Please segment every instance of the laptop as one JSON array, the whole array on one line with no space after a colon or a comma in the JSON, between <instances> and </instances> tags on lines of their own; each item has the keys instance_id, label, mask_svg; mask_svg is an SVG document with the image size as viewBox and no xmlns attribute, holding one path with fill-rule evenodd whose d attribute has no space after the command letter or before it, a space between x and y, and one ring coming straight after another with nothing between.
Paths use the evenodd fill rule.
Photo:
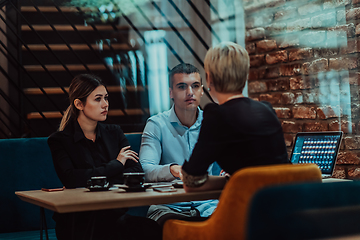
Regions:
<instances>
[{"instance_id":1,"label":"laptop","mask_svg":"<svg viewBox=\"0 0 360 240\"><path fill-rule=\"evenodd\" d=\"M322 178L329 178L332 176L335 166L340 145L343 133L342 131L336 131L332 132L303 132L297 133L293 146L291 155L290 160L293 164L313 163L318 165L320 169L322 174Z\"/></svg>"}]
</instances>

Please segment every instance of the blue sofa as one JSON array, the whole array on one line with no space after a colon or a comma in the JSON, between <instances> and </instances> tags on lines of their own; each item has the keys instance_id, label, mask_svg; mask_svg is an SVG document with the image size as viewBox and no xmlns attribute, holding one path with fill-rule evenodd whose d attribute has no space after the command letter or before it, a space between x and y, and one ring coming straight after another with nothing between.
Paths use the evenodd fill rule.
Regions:
<instances>
[{"instance_id":1,"label":"blue sofa","mask_svg":"<svg viewBox=\"0 0 360 240\"><path fill-rule=\"evenodd\" d=\"M283 239L299 240L308 239L341 239L346 236L360 236L360 181L346 181L342 182L320 183L308 183L274 186L262 189L254 195L249 211L248 229L247 240L268 239L274 239L278 240Z\"/></svg>"},{"instance_id":2,"label":"blue sofa","mask_svg":"<svg viewBox=\"0 0 360 240\"><path fill-rule=\"evenodd\" d=\"M40 222L40 208L29 203L21 201L15 194L15 191L36 190L43 188L57 188L63 186L58 178L53 166L51 154L50 150L47 144L47 138L42 138L0 139L0 181L2 185L0 193L0 210L1 214L0 221L0 239L12 239L16 237L31 236L39 236ZM126 135L134 151L139 152L141 141L141 133L127 134ZM52 219L53 211L45 210L47 226L50 230L50 239L55 237L54 231L55 223ZM145 216L147 207L131 208L129 214L141 216Z\"/></svg>"}]
</instances>

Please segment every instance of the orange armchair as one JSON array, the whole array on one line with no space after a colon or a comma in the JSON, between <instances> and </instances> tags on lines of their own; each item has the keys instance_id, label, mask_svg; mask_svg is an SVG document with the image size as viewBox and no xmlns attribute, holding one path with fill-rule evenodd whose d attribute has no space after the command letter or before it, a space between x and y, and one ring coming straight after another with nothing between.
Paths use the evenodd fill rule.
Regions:
<instances>
[{"instance_id":1,"label":"orange armchair","mask_svg":"<svg viewBox=\"0 0 360 240\"><path fill-rule=\"evenodd\" d=\"M196 240L227 239L246 239L246 229L248 211L250 202L255 192L262 188L267 186L284 184L289 183L312 182L322 182L320 169L315 164L303 165L297 165L283 164L277 165L250 167L242 169L233 174L224 188L220 197L217 208L210 218L202 222L190 222L179 220L168 220L165 224L163 230L163 240L188 240L192 239Z\"/></svg>"}]
</instances>

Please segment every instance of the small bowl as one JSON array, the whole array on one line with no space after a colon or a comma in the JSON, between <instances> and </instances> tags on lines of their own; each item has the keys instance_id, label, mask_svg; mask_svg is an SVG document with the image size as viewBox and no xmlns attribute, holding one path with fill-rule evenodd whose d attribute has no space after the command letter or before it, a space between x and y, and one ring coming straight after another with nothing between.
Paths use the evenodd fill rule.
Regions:
<instances>
[{"instance_id":1,"label":"small bowl","mask_svg":"<svg viewBox=\"0 0 360 240\"><path fill-rule=\"evenodd\" d=\"M134 188L138 187L143 186L143 185L145 181L145 173L136 172L134 173L123 173L124 180L124 184L128 186L129 188L136 187Z\"/></svg>"}]
</instances>

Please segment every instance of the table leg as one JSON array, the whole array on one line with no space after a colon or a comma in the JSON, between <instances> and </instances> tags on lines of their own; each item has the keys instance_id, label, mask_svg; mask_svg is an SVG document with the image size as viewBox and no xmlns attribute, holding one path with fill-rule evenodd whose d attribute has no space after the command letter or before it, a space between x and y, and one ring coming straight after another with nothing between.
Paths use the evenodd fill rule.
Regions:
<instances>
[{"instance_id":1,"label":"table leg","mask_svg":"<svg viewBox=\"0 0 360 240\"><path fill-rule=\"evenodd\" d=\"M49 240L48 233L47 225L46 220L45 212L43 207L40 207L40 240L44 239L43 238L43 226L44 228L45 233L46 237L46 240Z\"/></svg>"}]
</instances>

